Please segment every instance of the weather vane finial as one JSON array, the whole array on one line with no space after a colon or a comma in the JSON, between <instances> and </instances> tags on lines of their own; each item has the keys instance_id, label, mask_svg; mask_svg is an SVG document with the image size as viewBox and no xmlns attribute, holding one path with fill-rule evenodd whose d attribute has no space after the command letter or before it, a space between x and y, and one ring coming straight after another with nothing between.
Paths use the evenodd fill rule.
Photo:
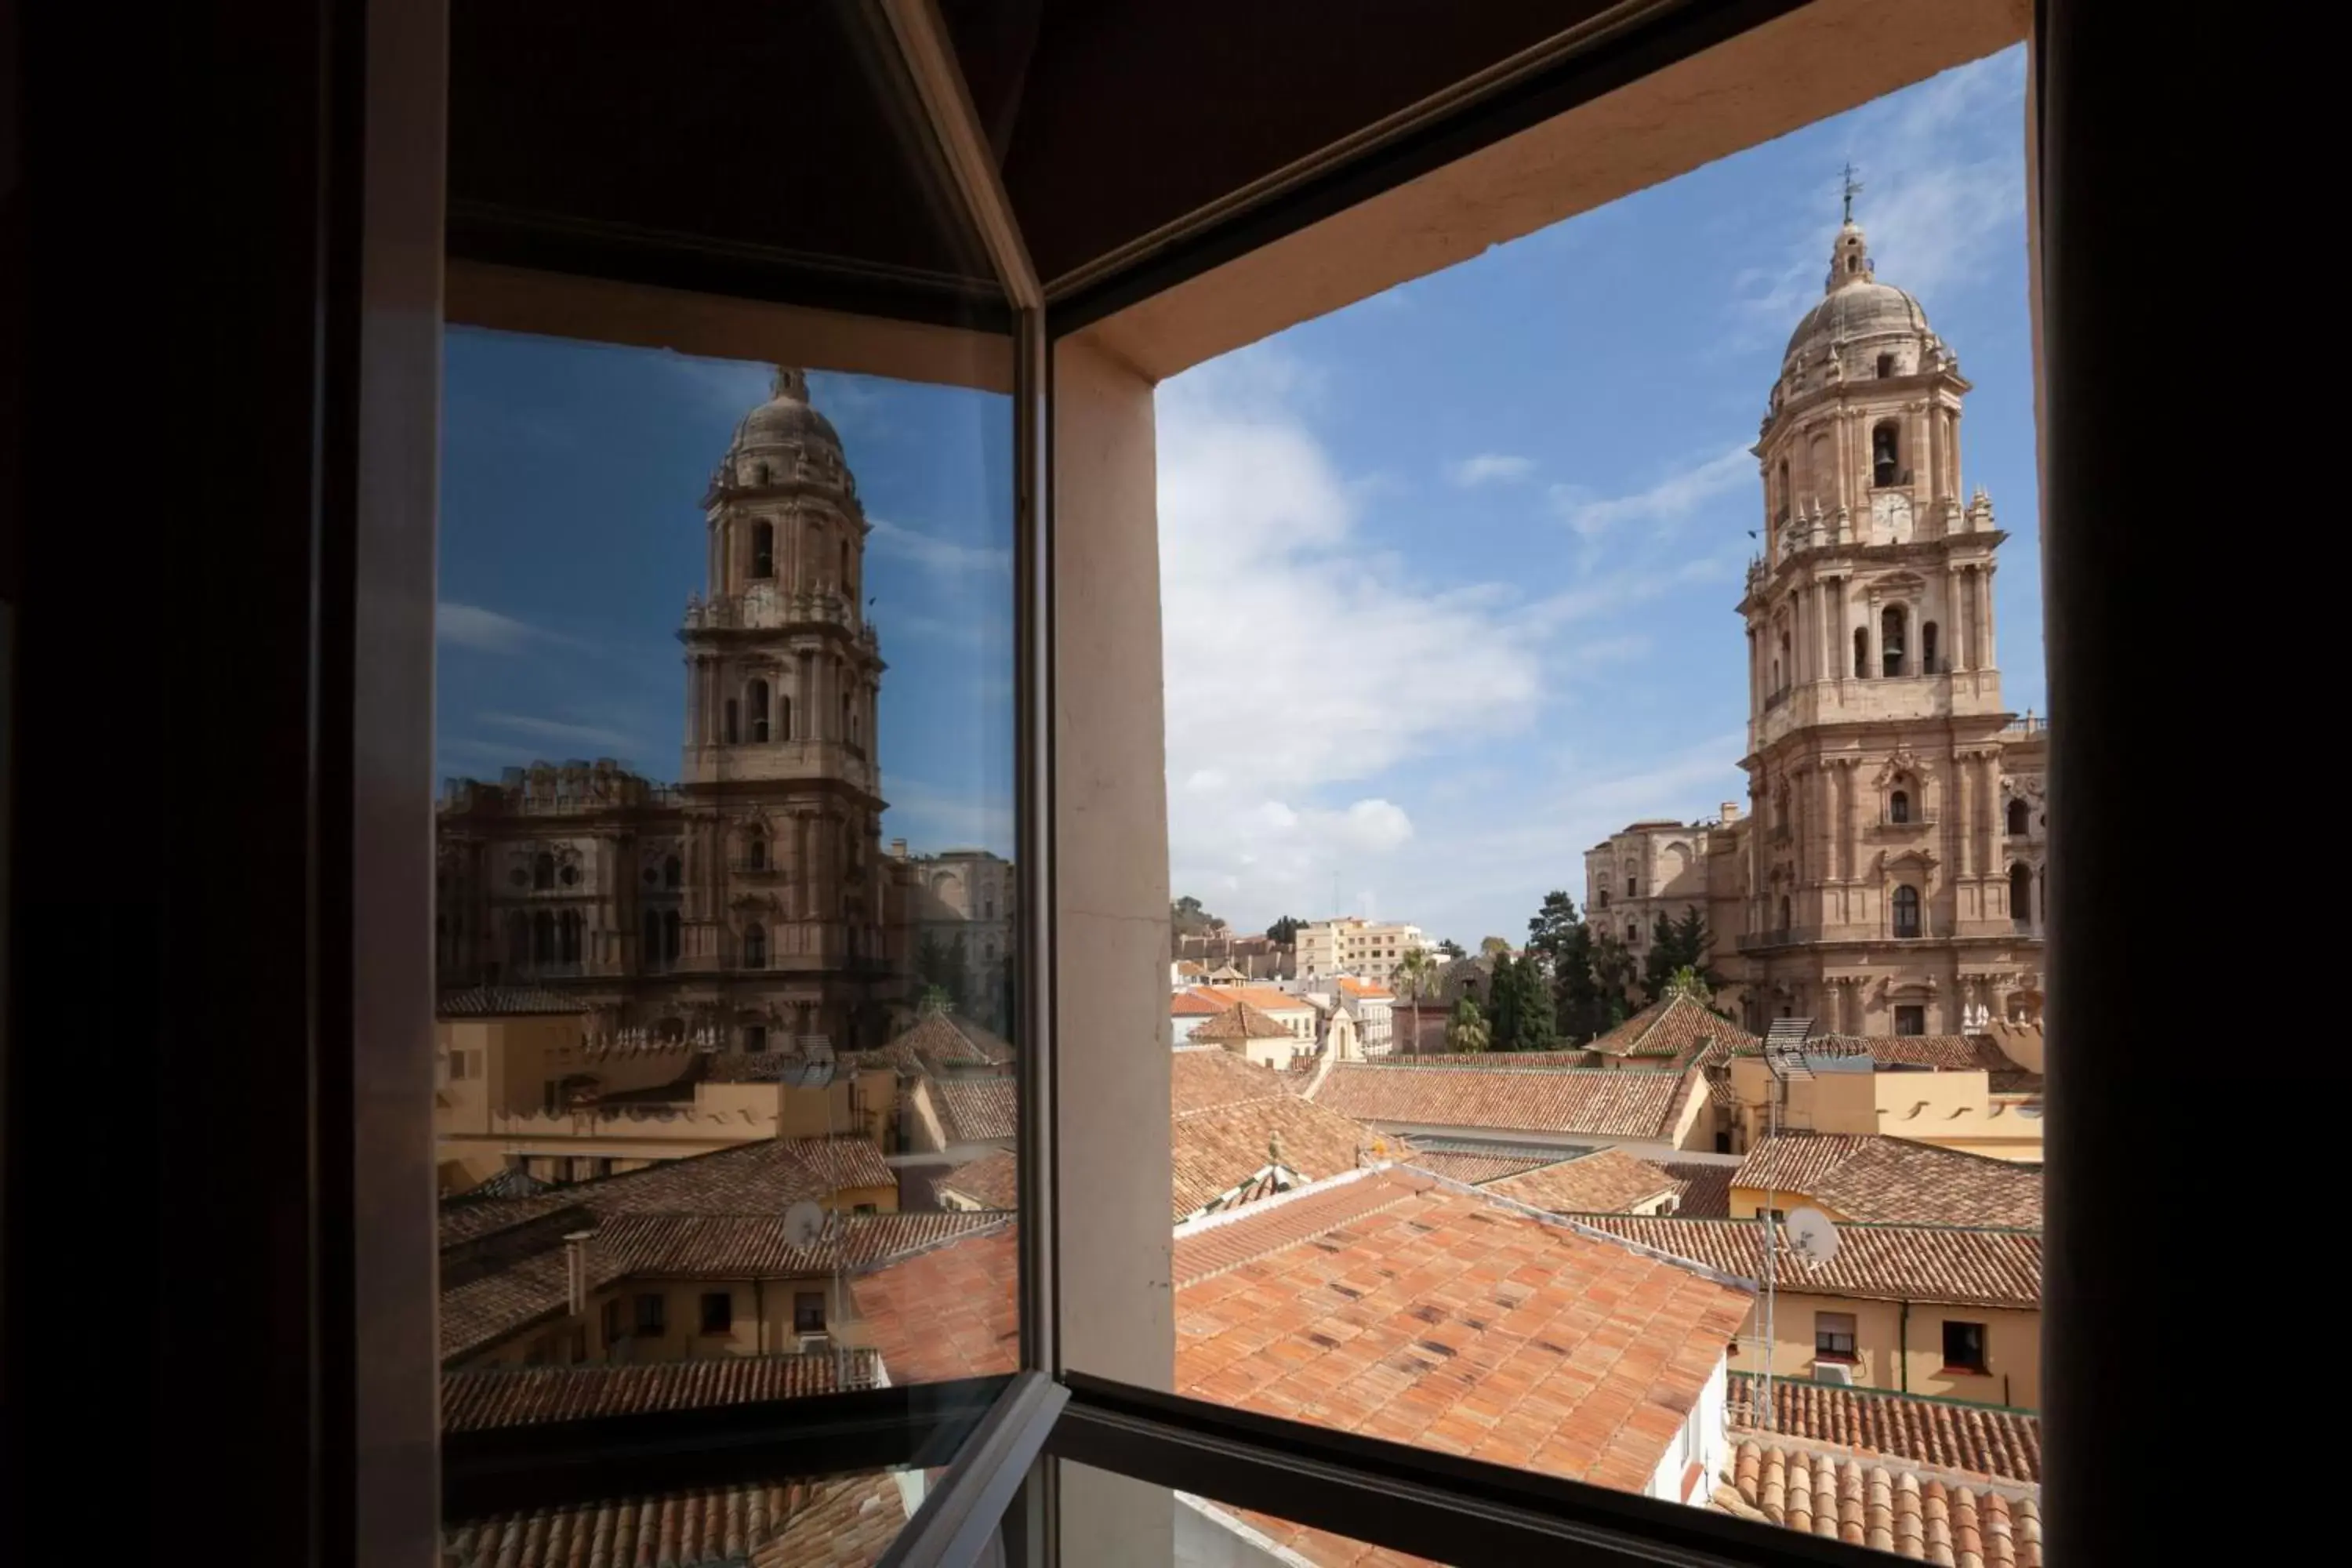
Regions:
<instances>
[{"instance_id":1,"label":"weather vane finial","mask_svg":"<svg viewBox=\"0 0 2352 1568\"><path fill-rule=\"evenodd\" d=\"M1843 165L1843 219L1847 223L1853 223L1853 208L1854 196L1864 188L1862 183L1857 177L1853 164L1849 161Z\"/></svg>"}]
</instances>

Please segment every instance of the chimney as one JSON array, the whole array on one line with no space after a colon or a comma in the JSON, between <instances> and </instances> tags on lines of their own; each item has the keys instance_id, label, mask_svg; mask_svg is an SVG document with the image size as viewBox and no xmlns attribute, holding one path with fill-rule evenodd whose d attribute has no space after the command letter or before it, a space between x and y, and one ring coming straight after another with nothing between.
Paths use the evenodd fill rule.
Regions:
<instances>
[{"instance_id":1,"label":"chimney","mask_svg":"<svg viewBox=\"0 0 2352 1568\"><path fill-rule=\"evenodd\" d=\"M1720 808L1720 818L1727 826L1739 819L1740 808L1737 802L1722 802Z\"/></svg>"},{"instance_id":2,"label":"chimney","mask_svg":"<svg viewBox=\"0 0 2352 1568\"><path fill-rule=\"evenodd\" d=\"M586 1309L588 1288L588 1244L594 1233L588 1230L566 1233L564 1239L566 1255L568 1310L572 1317L583 1316Z\"/></svg>"}]
</instances>

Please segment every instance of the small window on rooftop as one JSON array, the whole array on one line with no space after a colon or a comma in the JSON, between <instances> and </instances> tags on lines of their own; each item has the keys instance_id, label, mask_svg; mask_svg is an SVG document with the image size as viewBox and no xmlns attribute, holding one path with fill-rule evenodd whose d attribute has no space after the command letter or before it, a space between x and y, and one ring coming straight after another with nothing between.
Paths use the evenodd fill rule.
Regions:
<instances>
[{"instance_id":1,"label":"small window on rooftop","mask_svg":"<svg viewBox=\"0 0 2352 1568\"><path fill-rule=\"evenodd\" d=\"M1983 1374L1988 1369L1986 1324L1979 1322L1947 1320L1942 1326L1944 1372Z\"/></svg>"},{"instance_id":2,"label":"small window on rooftop","mask_svg":"<svg viewBox=\"0 0 2352 1568\"><path fill-rule=\"evenodd\" d=\"M729 1291L704 1292L700 1298L700 1332L707 1335L730 1333L732 1330L732 1297Z\"/></svg>"}]
</instances>

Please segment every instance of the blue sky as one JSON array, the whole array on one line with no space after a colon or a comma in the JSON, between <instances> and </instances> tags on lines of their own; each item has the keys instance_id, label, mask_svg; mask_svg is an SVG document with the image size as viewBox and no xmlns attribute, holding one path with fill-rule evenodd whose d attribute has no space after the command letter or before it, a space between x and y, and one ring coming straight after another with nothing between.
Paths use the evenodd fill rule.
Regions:
<instances>
[{"instance_id":1,"label":"blue sky","mask_svg":"<svg viewBox=\"0 0 2352 1568\"><path fill-rule=\"evenodd\" d=\"M704 486L743 413L768 396L768 366L456 329L447 335L437 655L436 773L496 779L504 765L608 756L665 783L678 776L685 672L675 634L688 595L705 587ZM973 845L1011 853L1012 737L1010 403L999 395L814 374L811 398L838 427L871 522L865 584L887 664L877 721L887 797L884 837L908 837L919 849Z\"/></svg>"},{"instance_id":2,"label":"blue sky","mask_svg":"<svg viewBox=\"0 0 2352 1568\"><path fill-rule=\"evenodd\" d=\"M1878 277L1916 292L1974 385L1962 423L1963 483L1987 488L2010 534L1996 583L2000 659L2011 708L2043 708L2023 205L2021 50L2009 51L1508 245L1191 372L1160 389L1160 453L1172 884L1244 927L1349 908L1473 943L1485 933L1517 937L1548 888L1581 892L1583 849L1634 817L1701 816L1746 795L1739 770L1746 689L1738 585L1762 507L1750 445L1789 331L1819 293L1838 214L1838 168L1853 161ZM609 755L664 781L677 774L684 681L674 628L703 574L702 487L740 415L767 395L764 366L457 330L447 343L436 750L438 772L494 778L509 763ZM887 836L1011 851L1010 405L993 395L817 374L813 396L840 430L871 520L866 583L888 669L879 713Z\"/></svg>"},{"instance_id":3,"label":"blue sky","mask_svg":"<svg viewBox=\"0 0 2352 1568\"><path fill-rule=\"evenodd\" d=\"M1974 384L1962 421L1963 485L1988 489L2009 539L1995 582L1999 657L2011 709L2043 708L2023 205L2022 51L2013 49L1541 232L1189 372L1160 389L1160 477L1173 884L1242 927L1346 910L1409 921L1471 945L1485 934L1518 938L1548 888L1583 895L1582 851L1633 818L1706 816L1745 795L1745 633L1734 609L1763 506L1752 444L1790 331L1821 292L1838 216L1839 169L1850 157L1865 184L1857 204L1880 279L1914 291Z\"/></svg>"}]
</instances>

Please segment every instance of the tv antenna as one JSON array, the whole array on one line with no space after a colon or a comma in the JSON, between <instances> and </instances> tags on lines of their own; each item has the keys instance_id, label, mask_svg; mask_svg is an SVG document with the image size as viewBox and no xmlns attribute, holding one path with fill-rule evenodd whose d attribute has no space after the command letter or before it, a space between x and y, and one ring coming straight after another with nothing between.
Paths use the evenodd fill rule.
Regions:
<instances>
[{"instance_id":1,"label":"tv antenna","mask_svg":"<svg viewBox=\"0 0 2352 1568\"><path fill-rule=\"evenodd\" d=\"M1835 1226L1827 1214L1816 1207L1805 1205L1790 1212L1783 1223L1782 1229L1789 1251L1803 1260L1809 1268L1816 1268L1830 1261L1838 1250L1839 1236Z\"/></svg>"},{"instance_id":2,"label":"tv antenna","mask_svg":"<svg viewBox=\"0 0 2352 1568\"><path fill-rule=\"evenodd\" d=\"M804 1248L815 1247L823 1240L826 1226L825 1210L816 1202L803 1200L791 1205L782 1218L786 1241L794 1247Z\"/></svg>"},{"instance_id":3,"label":"tv antenna","mask_svg":"<svg viewBox=\"0 0 2352 1568\"><path fill-rule=\"evenodd\" d=\"M1836 1243L1834 1229L1821 1210L1804 1206L1784 1219L1779 1215L1777 1188L1768 1188L1766 1203L1759 1215L1762 1236L1763 1363L1760 1407L1756 1416L1761 1430L1773 1431L1777 1415L1773 1389L1773 1365L1777 1350L1776 1312L1777 1257L1784 1226L1789 1229L1789 1249L1816 1265L1834 1253ZM1770 1021L1761 1049L1773 1083L1767 1095L1768 1144L1780 1137L1789 1083L1799 1080L1810 1081L1815 1075L1803 1047L1811 1034L1812 1019L1783 1017ZM1827 1247L1818 1258L1799 1245L1795 1221L1804 1215L1820 1223L1816 1228L1808 1223L1808 1234L1827 1238L1808 1245Z\"/></svg>"}]
</instances>

